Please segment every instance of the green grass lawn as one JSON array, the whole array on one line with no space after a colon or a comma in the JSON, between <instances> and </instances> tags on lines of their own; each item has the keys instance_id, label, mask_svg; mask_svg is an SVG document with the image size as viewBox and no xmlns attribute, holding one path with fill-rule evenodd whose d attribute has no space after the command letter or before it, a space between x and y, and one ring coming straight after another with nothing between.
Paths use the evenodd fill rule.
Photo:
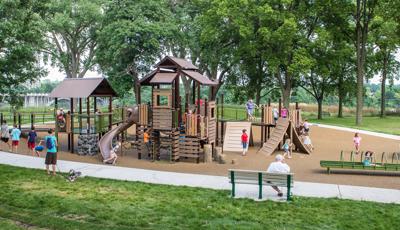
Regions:
<instances>
[{"instance_id":1,"label":"green grass lawn","mask_svg":"<svg viewBox=\"0 0 400 230\"><path fill-rule=\"evenodd\" d=\"M376 117L363 117L363 122L361 126L355 126L355 117L348 117L342 118L332 117L328 117L321 120L314 119L310 119L311 122L316 123L340 126L354 128L385 133L390 134L400 135L400 116L388 116L384 118Z\"/></svg>"},{"instance_id":2,"label":"green grass lawn","mask_svg":"<svg viewBox=\"0 0 400 230\"><path fill-rule=\"evenodd\" d=\"M60 176L54 177L45 175L45 171L19 168L15 167L0 165L0 223L1 229L33 229L37 228L56 229L394 229L398 229L400 217L400 205L334 199L296 198L291 203L270 201L258 202L247 199L231 199L228 191L160 185L89 178L80 178L74 183L68 183Z\"/></svg>"}]
</instances>

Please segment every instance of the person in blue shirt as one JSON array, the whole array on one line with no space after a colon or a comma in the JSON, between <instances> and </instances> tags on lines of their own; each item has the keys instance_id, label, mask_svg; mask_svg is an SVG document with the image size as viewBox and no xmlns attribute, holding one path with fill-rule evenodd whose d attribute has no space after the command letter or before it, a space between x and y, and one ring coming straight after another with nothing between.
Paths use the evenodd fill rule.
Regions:
<instances>
[{"instance_id":1,"label":"person in blue shirt","mask_svg":"<svg viewBox=\"0 0 400 230\"><path fill-rule=\"evenodd\" d=\"M14 125L14 127L11 132L12 146L12 152L14 152L14 149L16 154L18 151L18 147L20 139L21 132L17 127L17 125Z\"/></svg>"},{"instance_id":2,"label":"person in blue shirt","mask_svg":"<svg viewBox=\"0 0 400 230\"><path fill-rule=\"evenodd\" d=\"M39 146L44 141L45 142L45 146L47 149L47 151L45 161L46 168L47 174L50 174L49 170L49 166L52 165L53 175L56 175L57 154L57 140L55 136L54 135L54 131L53 129L49 129L48 131L48 135L42 140L40 141Z\"/></svg>"},{"instance_id":3,"label":"person in blue shirt","mask_svg":"<svg viewBox=\"0 0 400 230\"><path fill-rule=\"evenodd\" d=\"M253 120L254 118L253 114L255 106L256 107L258 106L253 102L252 98L251 100L250 98L246 104L246 109L248 116L248 120Z\"/></svg>"}]
</instances>

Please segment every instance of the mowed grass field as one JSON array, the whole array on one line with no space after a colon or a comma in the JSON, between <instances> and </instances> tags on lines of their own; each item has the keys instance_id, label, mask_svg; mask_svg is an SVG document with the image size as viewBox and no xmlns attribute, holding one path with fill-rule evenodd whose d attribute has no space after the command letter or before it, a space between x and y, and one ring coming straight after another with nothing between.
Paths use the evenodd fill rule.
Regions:
<instances>
[{"instance_id":1,"label":"mowed grass field","mask_svg":"<svg viewBox=\"0 0 400 230\"><path fill-rule=\"evenodd\" d=\"M277 202L267 201L259 202L247 199L231 199L228 191L161 185L90 178L80 178L72 184L60 176L47 176L43 170L36 170L0 165L0 229L7 229L387 229L398 229L400 217L400 205L333 199L323 199L295 197L293 202Z\"/></svg>"},{"instance_id":2,"label":"mowed grass field","mask_svg":"<svg viewBox=\"0 0 400 230\"><path fill-rule=\"evenodd\" d=\"M322 120L313 119L309 119L311 123L316 123L346 127L355 128L359 129L372 131L396 135L400 135L400 116L388 116L384 118L376 117L363 117L363 121L361 126L355 126L355 117L346 117L342 118L332 117L323 118Z\"/></svg>"}]
</instances>

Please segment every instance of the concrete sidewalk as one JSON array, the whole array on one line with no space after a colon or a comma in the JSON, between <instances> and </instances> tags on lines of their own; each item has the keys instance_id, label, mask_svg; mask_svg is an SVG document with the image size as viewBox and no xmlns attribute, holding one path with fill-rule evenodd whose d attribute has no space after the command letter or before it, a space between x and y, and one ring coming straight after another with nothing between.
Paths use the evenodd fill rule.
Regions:
<instances>
[{"instance_id":1,"label":"concrete sidewalk","mask_svg":"<svg viewBox=\"0 0 400 230\"><path fill-rule=\"evenodd\" d=\"M231 186L227 177L193 174L168 172L104 165L65 161L59 160L58 165L62 172L67 172L71 169L81 171L84 176L121 180L133 181L137 181L149 183L196 187L215 189L230 190ZM345 199L362 200L386 203L396 203L400 204L400 190L341 185L304 182L295 182L293 192L294 196L315 197L324 197L322 198L335 197ZM0 164L10 165L29 168L44 169L44 159L40 158L3 152L0 152ZM257 186L251 185L237 185L237 197L258 200L258 190ZM263 197L269 200L285 200L282 198L278 198L272 188L265 187Z\"/></svg>"},{"instance_id":2,"label":"concrete sidewalk","mask_svg":"<svg viewBox=\"0 0 400 230\"><path fill-rule=\"evenodd\" d=\"M328 128L342 131L353 132L353 133L357 132L361 134L364 134L379 137L388 138L386 139L400 140L400 136L376 132L358 129L344 127L329 125L314 123L312 123L312 126L315 126L324 128Z\"/></svg>"}]
</instances>

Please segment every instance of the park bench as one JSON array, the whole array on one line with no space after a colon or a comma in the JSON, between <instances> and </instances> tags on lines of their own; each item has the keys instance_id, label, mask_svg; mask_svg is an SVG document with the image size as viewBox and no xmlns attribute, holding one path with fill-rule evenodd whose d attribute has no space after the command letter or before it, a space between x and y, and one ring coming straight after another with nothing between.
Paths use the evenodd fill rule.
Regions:
<instances>
[{"instance_id":1,"label":"park bench","mask_svg":"<svg viewBox=\"0 0 400 230\"><path fill-rule=\"evenodd\" d=\"M232 197L235 197L235 188L236 184L247 184L258 185L259 191L259 199L262 199L262 192L263 186L270 186L287 187L287 200L289 201L291 198L291 189L293 186L293 173L268 173L265 171L240 170L236 169L229 169L229 175L228 175L230 182L232 185L232 189L231 193Z\"/></svg>"},{"instance_id":2,"label":"park bench","mask_svg":"<svg viewBox=\"0 0 400 230\"><path fill-rule=\"evenodd\" d=\"M376 162L375 158L371 165L367 166L363 164L363 158L364 154L362 151L360 154L360 161L355 161L354 153L352 151L350 154L350 161L345 161L343 155L343 151L341 151L340 161L320 160L320 166L327 169L328 174L330 174L331 169L341 169L362 170L379 171L396 172L400 172L400 165L398 157L400 155L397 153L393 153L392 158L392 163L388 163L385 153L382 153L381 162Z\"/></svg>"}]
</instances>

